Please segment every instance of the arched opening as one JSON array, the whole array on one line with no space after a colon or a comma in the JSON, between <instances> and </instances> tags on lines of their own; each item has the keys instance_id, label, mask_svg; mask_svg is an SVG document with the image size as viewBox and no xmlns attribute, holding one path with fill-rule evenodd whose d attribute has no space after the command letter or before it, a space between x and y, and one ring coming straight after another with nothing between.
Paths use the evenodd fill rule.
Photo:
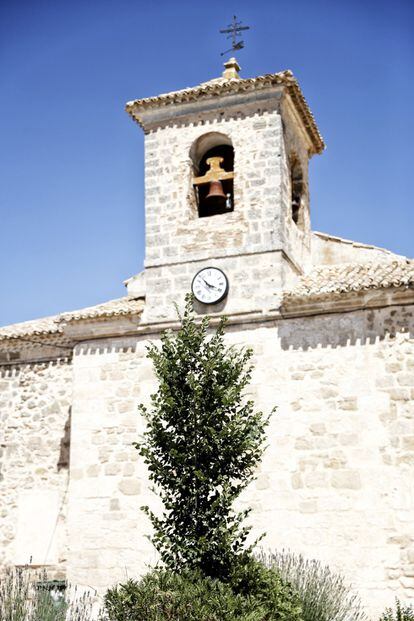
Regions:
<instances>
[{"instance_id":1,"label":"arched opening","mask_svg":"<svg viewBox=\"0 0 414 621\"><path fill-rule=\"evenodd\" d=\"M304 187L302 168L296 155L293 155L290 159L291 192L291 216L296 225L300 225L302 218L302 199Z\"/></svg>"},{"instance_id":2,"label":"arched opening","mask_svg":"<svg viewBox=\"0 0 414 621\"><path fill-rule=\"evenodd\" d=\"M234 151L231 141L226 135L215 132L211 132L200 137L193 145L190 151L190 155L193 165L193 184L199 217L205 217L227 213L234 210Z\"/></svg>"}]
</instances>

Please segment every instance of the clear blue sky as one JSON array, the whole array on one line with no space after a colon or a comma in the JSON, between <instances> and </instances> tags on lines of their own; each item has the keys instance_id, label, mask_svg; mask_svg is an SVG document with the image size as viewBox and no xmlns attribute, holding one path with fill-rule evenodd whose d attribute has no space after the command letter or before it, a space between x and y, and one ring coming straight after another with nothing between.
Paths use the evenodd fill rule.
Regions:
<instances>
[{"instance_id":1,"label":"clear blue sky","mask_svg":"<svg viewBox=\"0 0 414 621\"><path fill-rule=\"evenodd\" d=\"M414 2L407 0L291 0L223 2L115 0L2 0L0 7L0 291L0 326L97 303L124 295L122 280L142 269L144 247L143 164L143 135L123 110L126 101L194 85L219 75L222 71L220 53L228 43L217 31L228 23L234 13L252 28L245 36L246 48L238 54L244 78L291 68L298 79L328 146L323 155L312 158L310 180L313 229L381 246L406 255L414 256L412 190L413 167L414 33Z\"/></svg>"}]
</instances>

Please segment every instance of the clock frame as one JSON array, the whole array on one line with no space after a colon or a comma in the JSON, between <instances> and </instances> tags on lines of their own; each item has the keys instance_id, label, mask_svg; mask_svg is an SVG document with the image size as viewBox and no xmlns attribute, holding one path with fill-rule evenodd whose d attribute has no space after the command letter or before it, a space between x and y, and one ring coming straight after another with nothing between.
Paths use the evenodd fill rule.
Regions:
<instances>
[{"instance_id":1,"label":"clock frame","mask_svg":"<svg viewBox=\"0 0 414 621\"><path fill-rule=\"evenodd\" d=\"M212 305L217 304L223 300L228 295L229 287L229 282L225 273L220 268L209 266L199 270L194 276L191 285L191 290L196 300L205 305ZM197 293L197 279L204 273L206 277L211 277L211 273L214 273L215 277L220 279L217 284L221 285L220 286L217 297L210 300L202 299L201 295ZM207 286L208 287L216 288L216 286L210 284L202 278ZM221 283L224 281L223 286Z\"/></svg>"}]
</instances>

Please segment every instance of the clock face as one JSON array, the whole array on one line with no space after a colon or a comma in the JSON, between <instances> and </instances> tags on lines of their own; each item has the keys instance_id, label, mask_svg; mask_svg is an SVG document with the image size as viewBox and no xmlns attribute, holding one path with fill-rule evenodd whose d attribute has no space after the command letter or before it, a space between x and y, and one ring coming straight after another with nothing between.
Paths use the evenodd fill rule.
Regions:
<instances>
[{"instance_id":1,"label":"clock face","mask_svg":"<svg viewBox=\"0 0 414 621\"><path fill-rule=\"evenodd\" d=\"M192 283L192 292L197 300L205 304L214 304L220 302L226 295L228 291L228 281L226 276L220 269L212 267L208 267L199 271L195 276Z\"/></svg>"}]
</instances>

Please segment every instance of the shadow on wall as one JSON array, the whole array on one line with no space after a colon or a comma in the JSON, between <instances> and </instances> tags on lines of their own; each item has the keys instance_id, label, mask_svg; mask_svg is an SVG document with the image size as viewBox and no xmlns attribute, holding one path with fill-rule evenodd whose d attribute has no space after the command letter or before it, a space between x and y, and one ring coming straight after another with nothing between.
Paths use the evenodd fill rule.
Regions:
<instances>
[{"instance_id":1,"label":"shadow on wall","mask_svg":"<svg viewBox=\"0 0 414 621\"><path fill-rule=\"evenodd\" d=\"M278 336L282 350L300 350L305 351L310 349L347 347L355 345L373 345L382 341L392 341L404 335L408 338L414 339L414 306L401 306L381 309L362 310L350 312L317 316L302 317L295 319L288 319L278 322Z\"/></svg>"},{"instance_id":2,"label":"shadow on wall","mask_svg":"<svg viewBox=\"0 0 414 621\"><path fill-rule=\"evenodd\" d=\"M59 457L57 467L58 472L63 469L69 469L70 461L70 450L71 428L71 414L72 408L70 405L68 412L68 416L64 428L64 432L60 442L60 446Z\"/></svg>"}]
</instances>

